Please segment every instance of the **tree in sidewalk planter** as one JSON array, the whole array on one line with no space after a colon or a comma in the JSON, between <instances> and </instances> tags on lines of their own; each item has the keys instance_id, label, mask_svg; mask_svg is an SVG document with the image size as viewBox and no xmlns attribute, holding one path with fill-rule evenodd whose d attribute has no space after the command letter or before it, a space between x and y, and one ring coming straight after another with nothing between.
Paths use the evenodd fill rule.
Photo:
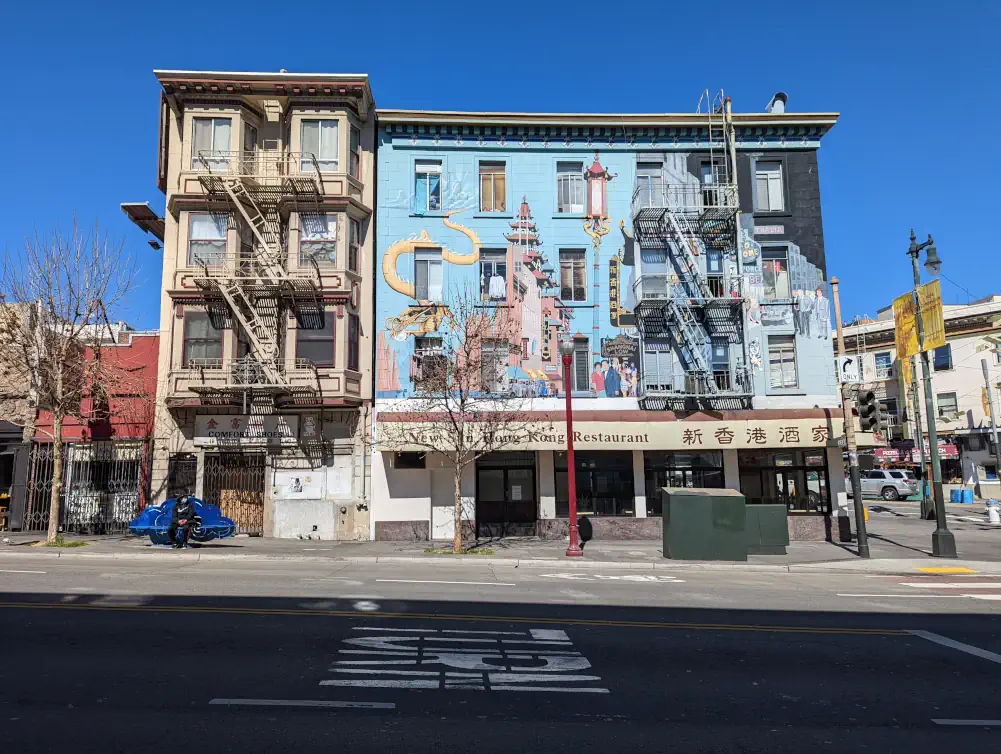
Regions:
<instances>
[{"instance_id":1,"label":"tree in sidewalk planter","mask_svg":"<svg viewBox=\"0 0 1001 754\"><path fill-rule=\"evenodd\" d=\"M467 286L454 288L444 301L435 305L445 310L439 330L419 337L411 363L412 394L380 409L374 441L378 451L419 452L444 456L453 468L454 518L453 553L461 553L463 541L463 502L461 482L464 470L487 453L525 448L534 438L552 428L550 424L533 418L531 413L533 398L527 384L517 395L509 377L510 369L521 360L521 319L513 314L513 308L483 304L479 291Z\"/></svg>"},{"instance_id":2,"label":"tree in sidewalk planter","mask_svg":"<svg viewBox=\"0 0 1001 754\"><path fill-rule=\"evenodd\" d=\"M60 520L60 501L63 487L64 423L71 416L86 422L97 397L109 383L110 373L102 364L101 349L112 336L110 315L121 305L133 287L136 269L121 243L102 233L96 224L91 232L74 223L70 235L64 235L58 228L49 234L28 236L22 251L5 251L0 274L0 385L20 386L27 393L30 410L21 420L29 440L36 431L37 412L51 412L51 429L37 429L51 439L53 466L47 542L56 542ZM4 410L4 394L0 394L0 410Z\"/></svg>"}]
</instances>

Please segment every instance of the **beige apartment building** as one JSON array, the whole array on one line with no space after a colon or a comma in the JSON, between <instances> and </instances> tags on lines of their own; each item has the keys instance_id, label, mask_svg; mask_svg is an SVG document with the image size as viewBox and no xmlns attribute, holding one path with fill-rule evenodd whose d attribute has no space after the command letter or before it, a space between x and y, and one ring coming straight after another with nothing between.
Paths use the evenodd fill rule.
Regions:
<instances>
[{"instance_id":1,"label":"beige apartment building","mask_svg":"<svg viewBox=\"0 0 1001 754\"><path fill-rule=\"evenodd\" d=\"M372 398L372 300L375 110L367 75L158 71L154 72L162 87L157 182L166 196L166 213L161 222L145 205L122 205L136 223L163 239L157 438L152 486L158 500L188 491L219 507L247 534L329 540L369 537L367 440Z\"/></svg>"}]
</instances>

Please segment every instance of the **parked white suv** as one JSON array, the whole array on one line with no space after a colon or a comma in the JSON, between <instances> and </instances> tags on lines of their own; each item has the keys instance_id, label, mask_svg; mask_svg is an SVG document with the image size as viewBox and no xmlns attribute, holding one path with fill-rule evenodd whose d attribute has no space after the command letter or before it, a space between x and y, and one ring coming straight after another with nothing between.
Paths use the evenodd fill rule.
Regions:
<instances>
[{"instance_id":1,"label":"parked white suv","mask_svg":"<svg viewBox=\"0 0 1001 754\"><path fill-rule=\"evenodd\" d=\"M920 484L911 471L895 469L885 470L875 469L861 474L861 481L863 497L879 497L887 501L893 501L920 493ZM845 479L849 497L853 497L850 479Z\"/></svg>"}]
</instances>

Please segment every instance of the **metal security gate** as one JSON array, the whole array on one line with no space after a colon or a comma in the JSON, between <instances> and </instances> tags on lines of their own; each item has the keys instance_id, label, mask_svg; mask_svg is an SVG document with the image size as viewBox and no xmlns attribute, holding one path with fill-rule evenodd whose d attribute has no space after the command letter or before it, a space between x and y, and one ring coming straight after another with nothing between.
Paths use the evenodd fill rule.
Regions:
<instances>
[{"instance_id":1,"label":"metal security gate","mask_svg":"<svg viewBox=\"0 0 1001 754\"><path fill-rule=\"evenodd\" d=\"M266 458L264 454L224 453L220 454L206 454L203 485L205 502L219 507L223 515L236 522L239 533L258 535L263 533Z\"/></svg>"},{"instance_id":2,"label":"metal security gate","mask_svg":"<svg viewBox=\"0 0 1001 754\"><path fill-rule=\"evenodd\" d=\"M89 534L125 533L147 499L150 457L148 444L141 442L100 441L91 443L68 444L63 447L63 487L61 499L60 527L62 531ZM53 448L51 444L34 444L29 453L26 503L22 529L28 531L46 531L48 526L53 474Z\"/></svg>"},{"instance_id":3,"label":"metal security gate","mask_svg":"<svg viewBox=\"0 0 1001 754\"><path fill-rule=\"evenodd\" d=\"M195 493L197 478L197 457L191 454L174 454L168 458L167 492L167 498L176 498L182 495Z\"/></svg>"}]
</instances>

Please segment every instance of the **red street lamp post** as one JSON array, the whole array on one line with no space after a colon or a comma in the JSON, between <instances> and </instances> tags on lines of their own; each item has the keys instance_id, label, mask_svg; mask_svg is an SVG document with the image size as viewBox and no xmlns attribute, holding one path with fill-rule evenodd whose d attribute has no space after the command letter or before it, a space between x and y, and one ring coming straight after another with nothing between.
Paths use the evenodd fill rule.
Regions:
<instances>
[{"instance_id":1,"label":"red street lamp post","mask_svg":"<svg viewBox=\"0 0 1001 754\"><path fill-rule=\"evenodd\" d=\"M566 397L567 460L568 477L569 517L569 544L566 553L566 557L581 557L583 553L580 547L577 519L576 477L572 416L571 391L572 393L571 371L574 349L573 342L568 339L560 342L559 348L564 369L563 378Z\"/></svg>"}]
</instances>

